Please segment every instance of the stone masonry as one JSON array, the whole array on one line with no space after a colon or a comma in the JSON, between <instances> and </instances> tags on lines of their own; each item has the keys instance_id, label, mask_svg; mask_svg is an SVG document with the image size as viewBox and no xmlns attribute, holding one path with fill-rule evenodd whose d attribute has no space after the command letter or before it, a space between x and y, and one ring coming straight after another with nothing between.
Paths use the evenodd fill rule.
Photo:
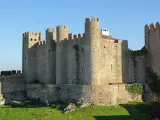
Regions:
<instances>
[{"instance_id":1,"label":"stone masonry","mask_svg":"<svg viewBox=\"0 0 160 120\"><path fill-rule=\"evenodd\" d=\"M160 56L159 57L160 49L160 41L159 43L160 39L160 23L158 22L155 24L153 23L149 25L145 25L145 48L147 49L148 53L146 58L148 59L146 59L147 63L147 67L148 67L152 68L154 72L158 74L160 77L160 66L159 62Z\"/></svg>"},{"instance_id":2,"label":"stone masonry","mask_svg":"<svg viewBox=\"0 0 160 120\"><path fill-rule=\"evenodd\" d=\"M98 18L94 17L90 19L89 18L85 19L85 32L82 34L69 34L69 30L68 26L58 26L54 29L47 28L46 33L46 41L42 41L42 32L25 32L23 35L23 62L22 71L25 79L25 83L34 83L34 81L39 81L39 83L54 84L58 85L67 84L90 85L102 85L112 83L122 83L123 81L127 81L128 75L127 71L128 63L128 58L127 54L128 50L128 42L125 40L116 39L109 35L105 35L100 33L100 22Z\"/></svg>"},{"instance_id":3,"label":"stone masonry","mask_svg":"<svg viewBox=\"0 0 160 120\"><path fill-rule=\"evenodd\" d=\"M86 18L84 24L84 33L79 34L75 34L69 33L69 27L59 25L53 29L47 27L46 34L46 40L42 40L42 32L27 32L23 33L22 70L22 74L17 76L7 76L9 77L0 76L0 81L2 84L1 92L2 92L4 98L9 101L12 100L25 100L26 98L33 99L39 99L43 101L53 102L57 100L68 101L76 100L77 101L81 100L85 102L93 103L99 105L113 105L121 103L125 103L129 101L141 101L141 96L137 95L136 97L125 90L125 83L132 83L139 82L145 85L146 75L146 61L148 66L151 66L157 70L158 72L160 67L156 66L158 63L158 54L156 57L155 51L158 52L158 40L160 39L158 34L159 28L159 23L156 24L156 26L152 24L150 26L146 25L145 28L145 46L149 51L149 57L146 58L144 55L136 56L133 59L132 51L128 49L128 41L114 38L104 29L100 29L100 20L95 17L90 18L92 19ZM2 98L0 95L0 99Z\"/></svg>"}]
</instances>

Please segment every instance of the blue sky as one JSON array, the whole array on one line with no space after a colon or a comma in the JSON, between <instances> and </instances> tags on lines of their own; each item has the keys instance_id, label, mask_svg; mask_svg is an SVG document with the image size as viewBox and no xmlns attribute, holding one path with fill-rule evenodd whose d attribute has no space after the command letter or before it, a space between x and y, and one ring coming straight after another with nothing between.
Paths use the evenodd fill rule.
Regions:
<instances>
[{"instance_id":1,"label":"blue sky","mask_svg":"<svg viewBox=\"0 0 160 120\"><path fill-rule=\"evenodd\" d=\"M86 17L90 17L94 16L100 19L101 28L108 28L110 31L113 37L128 40L129 44L129 48L134 49L141 49L144 45L144 25L146 24L155 23L160 20L160 14L159 9L160 1L158 0L97 0L0 0L0 56L1 54L0 61L0 70L21 69L22 45L22 32L28 31L43 32L43 37L45 40L45 28L56 28L54 27L60 24L69 26L69 32L76 33L84 33L84 20Z\"/></svg>"}]
</instances>

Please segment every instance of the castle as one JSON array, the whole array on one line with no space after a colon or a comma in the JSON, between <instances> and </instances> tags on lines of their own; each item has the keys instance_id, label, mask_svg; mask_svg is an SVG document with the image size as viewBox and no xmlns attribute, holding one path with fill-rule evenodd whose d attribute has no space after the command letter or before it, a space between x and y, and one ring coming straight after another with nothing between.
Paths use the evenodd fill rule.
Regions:
<instances>
[{"instance_id":1,"label":"castle","mask_svg":"<svg viewBox=\"0 0 160 120\"><path fill-rule=\"evenodd\" d=\"M45 102L46 98L49 102L53 102L57 100L68 101L74 100L79 101L79 100L98 105L113 105L123 103L130 101L140 101L142 96L130 94L125 88L126 83L142 83L145 87L147 78L146 67L150 67L155 72L160 75L159 55L160 23L145 26L145 44L144 48L147 52L147 54L139 54L143 50L135 51L128 49L128 41L117 39L110 35L108 29L100 29L100 22L98 18L92 17L91 19L87 18L85 20L84 28L84 33L80 34L70 34L68 26L58 26L54 29L47 28L46 33L46 40L42 40L42 32L27 32L23 33L22 68L22 74L7 76L0 76L0 82L2 83L0 92L7 101L16 100L37 99Z\"/></svg>"},{"instance_id":2,"label":"castle","mask_svg":"<svg viewBox=\"0 0 160 120\"><path fill-rule=\"evenodd\" d=\"M22 71L25 77L26 83L33 83L36 79L41 83L61 85L62 84L68 84L91 85L102 85L112 83L121 83L128 79L128 69L127 71L128 58L127 54L128 50L128 42L125 40L116 39L109 35L109 32L105 29L100 29L100 23L98 18L94 17L90 19L89 18L85 19L85 32L82 34L72 34L68 32L69 30L68 26L58 26L54 29L46 29L46 41L42 41L42 32L27 32L23 34L23 59L22 63L23 63Z\"/></svg>"}]
</instances>

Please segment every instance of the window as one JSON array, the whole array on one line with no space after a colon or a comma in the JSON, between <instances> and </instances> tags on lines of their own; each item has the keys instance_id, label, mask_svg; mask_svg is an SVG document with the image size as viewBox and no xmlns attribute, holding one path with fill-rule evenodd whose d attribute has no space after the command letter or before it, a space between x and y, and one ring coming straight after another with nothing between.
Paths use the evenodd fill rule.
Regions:
<instances>
[{"instance_id":1,"label":"window","mask_svg":"<svg viewBox=\"0 0 160 120\"><path fill-rule=\"evenodd\" d=\"M25 59L26 61L26 56Z\"/></svg>"},{"instance_id":2,"label":"window","mask_svg":"<svg viewBox=\"0 0 160 120\"><path fill-rule=\"evenodd\" d=\"M36 42L36 39L35 40Z\"/></svg>"},{"instance_id":3,"label":"window","mask_svg":"<svg viewBox=\"0 0 160 120\"><path fill-rule=\"evenodd\" d=\"M32 42L32 37L31 40Z\"/></svg>"},{"instance_id":4,"label":"window","mask_svg":"<svg viewBox=\"0 0 160 120\"><path fill-rule=\"evenodd\" d=\"M111 70L112 68L112 63L111 65Z\"/></svg>"},{"instance_id":5,"label":"window","mask_svg":"<svg viewBox=\"0 0 160 120\"><path fill-rule=\"evenodd\" d=\"M118 43L118 40L115 40L114 43Z\"/></svg>"},{"instance_id":6,"label":"window","mask_svg":"<svg viewBox=\"0 0 160 120\"><path fill-rule=\"evenodd\" d=\"M104 48L106 48L105 45Z\"/></svg>"}]
</instances>

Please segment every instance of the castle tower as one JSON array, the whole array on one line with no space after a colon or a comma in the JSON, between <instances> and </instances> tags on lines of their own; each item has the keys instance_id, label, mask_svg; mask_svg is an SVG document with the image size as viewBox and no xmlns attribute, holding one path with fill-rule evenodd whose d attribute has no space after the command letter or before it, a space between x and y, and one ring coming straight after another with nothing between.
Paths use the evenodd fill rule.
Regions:
<instances>
[{"instance_id":1,"label":"castle tower","mask_svg":"<svg viewBox=\"0 0 160 120\"><path fill-rule=\"evenodd\" d=\"M100 32L99 19L94 17L92 19L91 17L91 21L88 17L85 21L85 43L84 41L85 51L85 80L84 84L100 84L100 73L99 75L100 71L100 39L101 41L100 36Z\"/></svg>"},{"instance_id":2,"label":"castle tower","mask_svg":"<svg viewBox=\"0 0 160 120\"><path fill-rule=\"evenodd\" d=\"M66 79L67 81L66 75L67 77L66 73L67 73L66 69L67 71L66 58L67 54L66 53L67 49L66 51L66 44L68 37L68 27L66 26L63 27L59 25L57 28L57 37L56 52L56 84L58 85L62 84L66 84L67 83Z\"/></svg>"},{"instance_id":3,"label":"castle tower","mask_svg":"<svg viewBox=\"0 0 160 120\"><path fill-rule=\"evenodd\" d=\"M22 72L24 75L26 83L28 83L33 80L36 80L36 70L37 72L36 67L37 69L36 60L36 48L35 50L36 44L37 42L42 40L42 33L40 32L32 33L34 32L27 32L23 33L23 46L22 50L23 48L22 53Z\"/></svg>"},{"instance_id":4,"label":"castle tower","mask_svg":"<svg viewBox=\"0 0 160 120\"><path fill-rule=\"evenodd\" d=\"M150 26L149 25L145 25L145 47L148 51L149 47L148 49L149 45L149 38Z\"/></svg>"},{"instance_id":5,"label":"castle tower","mask_svg":"<svg viewBox=\"0 0 160 120\"><path fill-rule=\"evenodd\" d=\"M153 69L153 71L159 75L160 75L160 66L159 62L160 56L159 57L160 51L160 41L159 43L160 39L160 23L158 22L155 24L145 25L145 48L146 48L148 52L146 57L147 67L149 67Z\"/></svg>"},{"instance_id":6,"label":"castle tower","mask_svg":"<svg viewBox=\"0 0 160 120\"><path fill-rule=\"evenodd\" d=\"M46 57L47 55L46 59L47 57L46 62L46 75L45 82L49 84L49 83L56 84L56 55L55 57L56 51L56 41L55 43L56 39L56 29L52 29L48 28L46 31L46 41L47 45L46 50Z\"/></svg>"}]
</instances>

